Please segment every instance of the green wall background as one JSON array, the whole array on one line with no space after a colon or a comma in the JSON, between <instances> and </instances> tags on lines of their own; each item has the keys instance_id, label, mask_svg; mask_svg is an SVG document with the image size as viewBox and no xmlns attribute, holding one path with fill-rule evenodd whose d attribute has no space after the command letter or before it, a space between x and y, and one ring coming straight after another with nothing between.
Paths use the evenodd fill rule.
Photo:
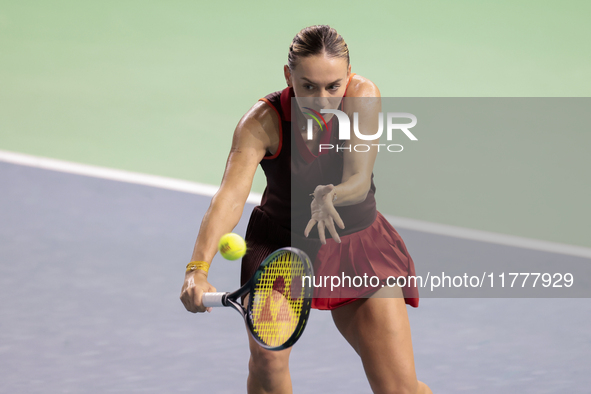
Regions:
<instances>
[{"instance_id":1,"label":"green wall background","mask_svg":"<svg viewBox=\"0 0 591 394\"><path fill-rule=\"evenodd\" d=\"M508 1L486 2L462 1L381 2L313 1L288 2L120 1L83 2L52 1L0 1L0 149L213 184L220 182L233 130L239 119L258 98L284 87L282 72L291 38L303 27L314 24L330 24L344 36L350 48L353 71L374 80L385 97L589 97L591 92L590 1ZM464 182L466 168L481 165L478 155L470 155L471 162L448 161L456 149L466 149L452 139L443 140L441 164L452 181L447 189L438 186L436 199L416 198L430 194L438 172L421 171L420 183L409 169L395 169L397 183L410 186L397 196L396 203L380 202L380 209L392 215L590 247L591 189L587 186L591 160L582 158L580 147L591 144L589 133L579 134L574 151L558 150L552 163L562 163L575 174L566 180L565 193L548 196L538 193L544 182L521 187L519 192L537 202L527 210L507 204L491 215L474 215L479 200L452 185ZM475 197L488 180L473 177L469 181ZM265 178L258 172L253 190L262 192ZM538 218L550 209L553 213L544 226ZM491 189L501 197L511 190ZM524 160L517 155L508 160Z\"/></svg>"}]
</instances>

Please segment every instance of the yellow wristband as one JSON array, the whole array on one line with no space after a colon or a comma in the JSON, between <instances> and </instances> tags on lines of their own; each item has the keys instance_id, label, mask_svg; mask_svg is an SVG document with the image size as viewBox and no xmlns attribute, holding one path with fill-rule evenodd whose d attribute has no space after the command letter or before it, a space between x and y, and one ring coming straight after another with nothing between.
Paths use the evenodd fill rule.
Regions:
<instances>
[{"instance_id":1,"label":"yellow wristband","mask_svg":"<svg viewBox=\"0 0 591 394\"><path fill-rule=\"evenodd\" d=\"M204 261L193 261L188 264L186 268L186 272L197 270L202 270L206 272L204 273L208 273L209 268L210 264Z\"/></svg>"}]
</instances>

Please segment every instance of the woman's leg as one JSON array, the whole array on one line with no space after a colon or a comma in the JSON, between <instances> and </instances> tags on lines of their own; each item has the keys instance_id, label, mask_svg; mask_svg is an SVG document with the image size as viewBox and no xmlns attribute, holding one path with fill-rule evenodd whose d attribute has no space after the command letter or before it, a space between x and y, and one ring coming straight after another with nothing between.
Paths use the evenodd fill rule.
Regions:
<instances>
[{"instance_id":1,"label":"woman's leg","mask_svg":"<svg viewBox=\"0 0 591 394\"><path fill-rule=\"evenodd\" d=\"M292 387L289 369L289 356L291 351L291 347L287 349L279 351L272 351L262 348L248 332L250 353L249 368L249 373L247 383L247 390L248 394L278 393L276 394L292 393ZM244 302L246 306L248 302L248 295Z\"/></svg>"},{"instance_id":2,"label":"woman's leg","mask_svg":"<svg viewBox=\"0 0 591 394\"><path fill-rule=\"evenodd\" d=\"M428 386L417 380L415 370L410 328L405 302L400 288L383 288L396 294L387 298L378 298L381 292L377 293L374 297L366 299L360 299L350 304L332 310L332 316L335 323L340 332L360 356L370 385L374 393L432 393Z\"/></svg>"}]
</instances>

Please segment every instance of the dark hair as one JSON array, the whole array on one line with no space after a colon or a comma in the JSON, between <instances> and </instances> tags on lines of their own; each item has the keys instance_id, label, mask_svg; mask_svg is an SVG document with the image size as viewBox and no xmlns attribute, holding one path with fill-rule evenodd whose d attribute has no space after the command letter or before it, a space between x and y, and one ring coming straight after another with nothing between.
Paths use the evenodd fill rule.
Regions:
<instances>
[{"instance_id":1,"label":"dark hair","mask_svg":"<svg viewBox=\"0 0 591 394\"><path fill-rule=\"evenodd\" d=\"M338 34L336 30L327 25L316 25L302 29L294 38L290 46L288 57L288 66L292 71L297 64L299 58L307 57L325 53L327 57L344 58L347 60L347 65L349 65L349 51L347 45L342 37Z\"/></svg>"}]
</instances>

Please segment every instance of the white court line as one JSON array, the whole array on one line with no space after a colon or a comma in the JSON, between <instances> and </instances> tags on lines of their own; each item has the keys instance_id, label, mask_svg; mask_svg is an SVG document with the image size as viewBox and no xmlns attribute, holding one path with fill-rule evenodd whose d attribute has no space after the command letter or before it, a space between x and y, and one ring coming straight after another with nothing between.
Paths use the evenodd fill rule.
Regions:
<instances>
[{"instance_id":1,"label":"white court line","mask_svg":"<svg viewBox=\"0 0 591 394\"><path fill-rule=\"evenodd\" d=\"M570 255L587 258L591 258L591 248L583 247L533 239L522 237L459 227L448 225L434 223L412 219L383 215L396 228L401 228L466 239L531 249L554 253Z\"/></svg>"},{"instance_id":2,"label":"white court line","mask_svg":"<svg viewBox=\"0 0 591 394\"><path fill-rule=\"evenodd\" d=\"M29 155L0 150L0 161L21 165L62 172L93 177L161 188L171 190L206 196L213 196L218 191L219 187L188 181L115 169L101 167ZM250 193L247 202L253 204L259 204L261 200L262 195L257 193Z\"/></svg>"},{"instance_id":3,"label":"white court line","mask_svg":"<svg viewBox=\"0 0 591 394\"><path fill-rule=\"evenodd\" d=\"M143 185L207 196L213 196L219 188L215 186L177 179L88 165L0 150L0 161L21 165L69 173ZM502 234L440 224L388 215L384 215L392 224L396 228L401 228L454 237L537 250L561 254L572 255L591 259L591 248L583 247ZM259 205L262 195L257 193L251 193L247 199L247 203Z\"/></svg>"}]
</instances>

